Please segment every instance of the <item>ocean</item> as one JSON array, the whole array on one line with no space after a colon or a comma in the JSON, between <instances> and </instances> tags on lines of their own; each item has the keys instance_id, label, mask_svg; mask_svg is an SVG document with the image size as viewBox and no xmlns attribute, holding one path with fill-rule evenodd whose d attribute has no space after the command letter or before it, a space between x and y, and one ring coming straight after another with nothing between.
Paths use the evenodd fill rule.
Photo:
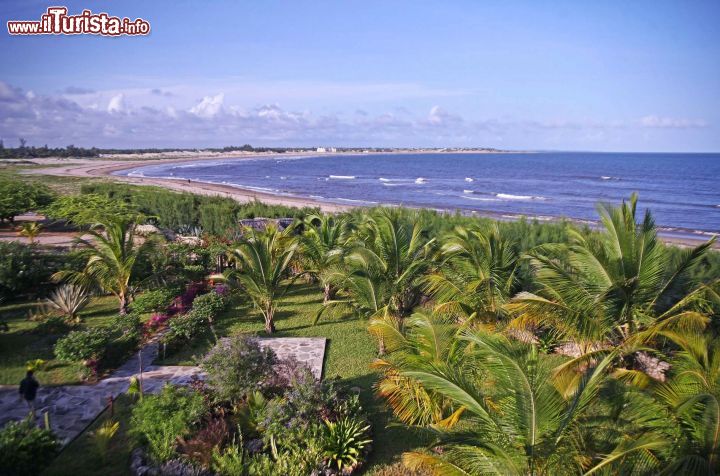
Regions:
<instances>
[{"instance_id":1,"label":"ocean","mask_svg":"<svg viewBox=\"0 0 720 476\"><path fill-rule=\"evenodd\" d=\"M618 203L633 192L639 192L639 209L649 208L664 231L707 236L720 232L720 154L554 153L453 154L388 154L328 155L248 159L221 159L194 163L151 165L119 173L124 175L193 180L233 186L265 193L305 197L334 203L372 206L382 204L450 210L512 219L522 215L542 220L564 217L583 222L594 223L598 217L595 206L598 202Z\"/></svg>"}]
</instances>

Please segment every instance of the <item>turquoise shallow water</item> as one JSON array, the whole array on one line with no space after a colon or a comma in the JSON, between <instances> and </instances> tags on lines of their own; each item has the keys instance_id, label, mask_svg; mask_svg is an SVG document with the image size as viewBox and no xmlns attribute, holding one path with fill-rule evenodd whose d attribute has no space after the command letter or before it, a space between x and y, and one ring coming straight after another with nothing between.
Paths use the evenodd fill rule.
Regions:
<instances>
[{"instance_id":1,"label":"turquoise shallow water","mask_svg":"<svg viewBox=\"0 0 720 476\"><path fill-rule=\"evenodd\" d=\"M403 154L331 155L270 159L224 159L187 164L145 166L122 174L163 178L186 179L231 185L271 193L310 197L338 203L372 204L393 204L481 213L507 217L522 215L537 217L566 217L578 220L596 220L595 203L602 201L617 203L635 191L640 194L640 208L651 208L658 224L670 231L697 234L720 233L720 154L553 153L528 154Z\"/></svg>"}]
</instances>

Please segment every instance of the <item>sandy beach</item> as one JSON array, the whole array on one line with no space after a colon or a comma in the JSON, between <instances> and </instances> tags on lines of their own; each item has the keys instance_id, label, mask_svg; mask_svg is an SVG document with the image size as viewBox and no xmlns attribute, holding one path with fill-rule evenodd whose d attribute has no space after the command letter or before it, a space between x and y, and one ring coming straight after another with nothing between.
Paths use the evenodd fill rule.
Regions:
<instances>
[{"instance_id":1,"label":"sandy beach","mask_svg":"<svg viewBox=\"0 0 720 476\"><path fill-rule=\"evenodd\" d=\"M302 197L281 196L250 190L244 190L236 187L186 180L176 180L141 177L131 177L111 174L115 172L143 166L159 164L177 164L222 158L247 159L287 157L301 157L309 154L239 154L225 153L220 155L212 154L194 155L186 153L169 157L165 156L139 159L121 159L113 157L97 159L32 159L33 163L50 167L29 170L25 173L74 177L111 177L115 181L131 183L136 185L157 186L176 191L202 195L229 197L241 203L246 203L256 200L269 204L299 207L317 207L326 212L332 213L348 210L351 206L328 203Z\"/></svg>"}]
</instances>

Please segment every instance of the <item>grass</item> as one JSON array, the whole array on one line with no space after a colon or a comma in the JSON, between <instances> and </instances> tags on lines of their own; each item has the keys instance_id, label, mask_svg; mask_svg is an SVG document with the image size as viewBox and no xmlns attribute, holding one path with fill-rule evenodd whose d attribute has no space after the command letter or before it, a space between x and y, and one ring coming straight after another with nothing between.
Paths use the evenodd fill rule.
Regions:
<instances>
[{"instance_id":1,"label":"grass","mask_svg":"<svg viewBox=\"0 0 720 476\"><path fill-rule=\"evenodd\" d=\"M132 447L128 433L128 424L131 412L131 398L123 395L118 398L114 404L112 418L109 409L105 410L90 426L87 430L67 446L46 470L41 475L46 476L64 476L69 474L80 475L124 476L130 474L129 467L130 452ZM94 432L108 419L119 422L120 426L114 437L110 442L105 460L100 453L94 439Z\"/></svg>"},{"instance_id":2,"label":"grass","mask_svg":"<svg viewBox=\"0 0 720 476\"><path fill-rule=\"evenodd\" d=\"M80 374L82 368L80 363L64 363L54 359L53 348L55 343L63 334L43 334L37 332L38 323L28 319L29 314L37 309L39 303L32 301L0 306L0 315L9 325L9 332L0 332L0 384L17 385L24 376L27 362L31 360L40 359L45 360L46 364L36 372L36 377L43 386L81 383ZM97 297L80 313L84 327L99 327L109 325L117 315L117 301L112 297Z\"/></svg>"}]
</instances>

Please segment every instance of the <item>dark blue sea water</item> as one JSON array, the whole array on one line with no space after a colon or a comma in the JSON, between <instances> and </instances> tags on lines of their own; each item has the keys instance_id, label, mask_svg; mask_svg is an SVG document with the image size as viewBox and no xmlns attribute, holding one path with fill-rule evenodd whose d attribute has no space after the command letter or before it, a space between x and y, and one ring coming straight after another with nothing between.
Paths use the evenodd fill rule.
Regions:
<instances>
[{"instance_id":1,"label":"dark blue sea water","mask_svg":"<svg viewBox=\"0 0 720 476\"><path fill-rule=\"evenodd\" d=\"M187 164L146 166L123 174L212 182L272 193L309 197L330 202L366 205L390 204L464 211L510 218L522 215L543 218L566 217L578 220L596 220L595 203L602 202L618 203L633 192L639 192L640 208L650 208L658 224L669 229L701 234L720 232L720 154L551 153L517 154L402 154L342 156L329 155L295 158L228 159Z\"/></svg>"}]
</instances>

